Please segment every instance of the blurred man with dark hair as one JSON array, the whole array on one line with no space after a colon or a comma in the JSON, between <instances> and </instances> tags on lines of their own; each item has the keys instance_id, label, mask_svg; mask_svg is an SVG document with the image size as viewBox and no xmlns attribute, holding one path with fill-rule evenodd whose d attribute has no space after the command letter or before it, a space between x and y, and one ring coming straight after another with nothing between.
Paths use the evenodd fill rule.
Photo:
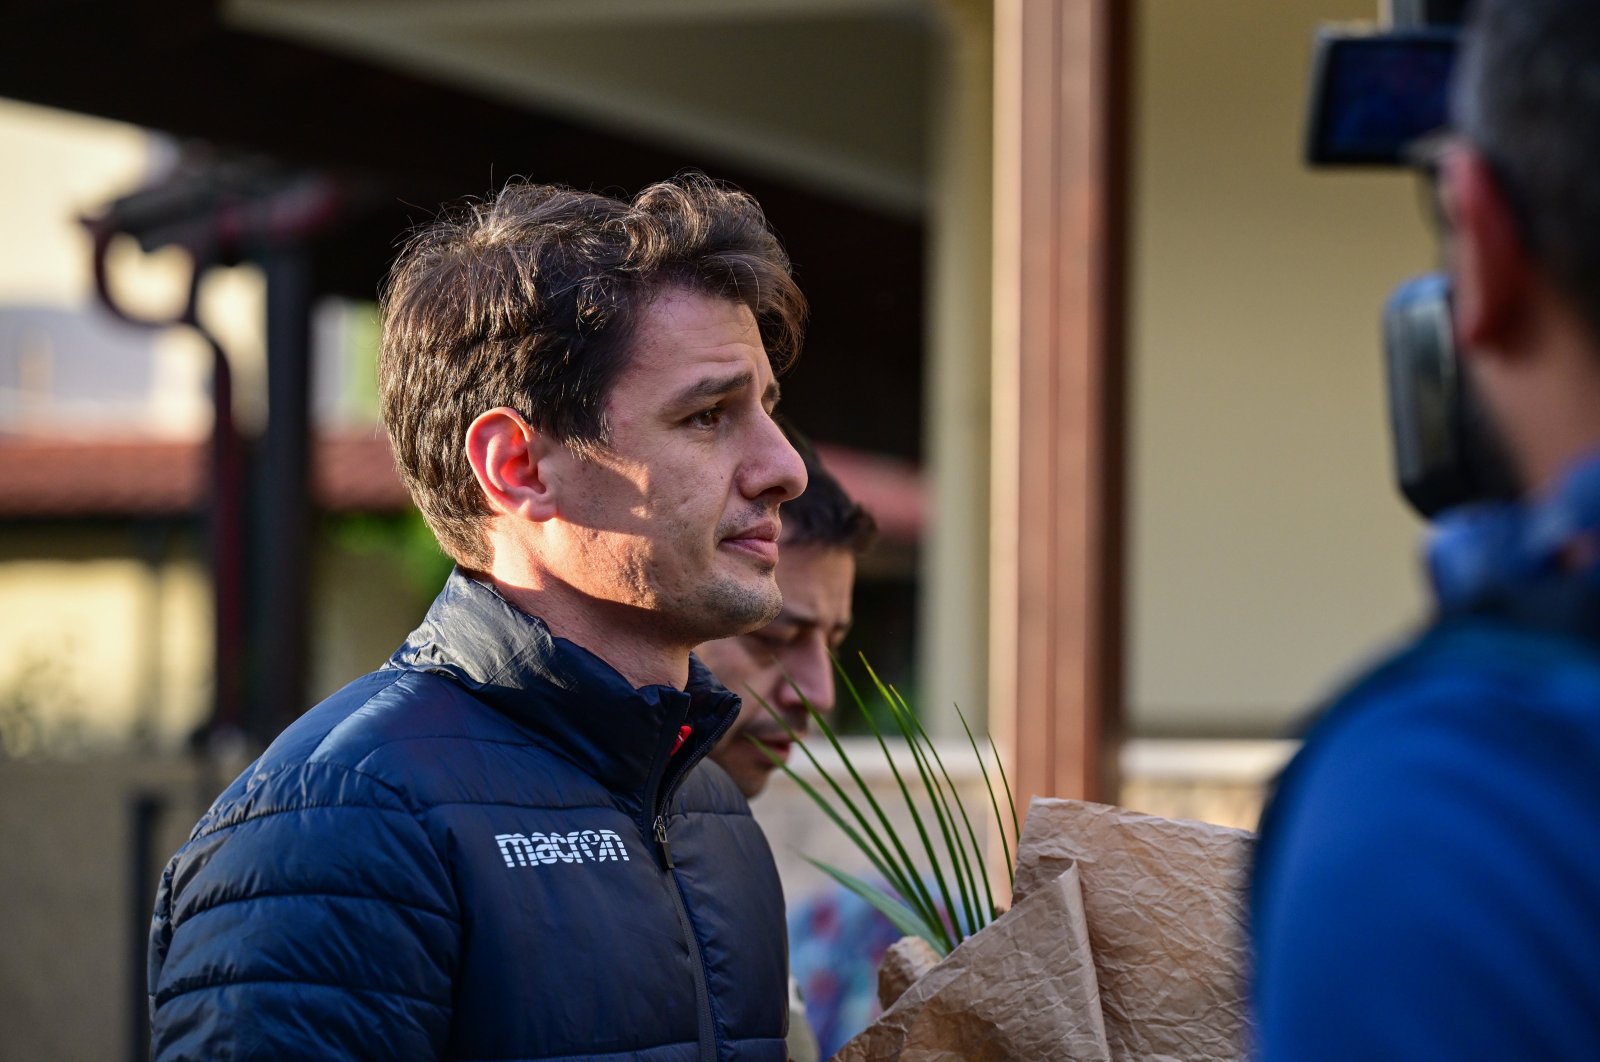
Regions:
<instances>
[{"instance_id":1,"label":"blurred man with dark hair","mask_svg":"<svg viewBox=\"0 0 1600 1062\"><path fill-rule=\"evenodd\" d=\"M695 177L650 186L629 202L548 186L516 184L425 229L399 257L384 295L380 380L384 420L407 487L457 568L421 625L381 670L357 680L294 722L216 802L162 877L151 939L149 988L157 1059L783 1059L787 1004L783 901L771 854L740 793L721 771L694 769L738 715L738 701L690 657L693 645L764 625L778 613L779 505L805 488L804 465L772 418L780 374L799 351L805 305L776 238L750 197Z\"/></svg>"},{"instance_id":2,"label":"blurred man with dark hair","mask_svg":"<svg viewBox=\"0 0 1600 1062\"><path fill-rule=\"evenodd\" d=\"M807 490L781 507L783 524L777 580L783 595L783 610L765 626L745 634L701 644L695 652L720 681L743 699L741 715L710 754L749 799L761 793L776 766L763 749L786 760L790 752L790 736L764 705L776 710L796 733L805 737L810 721L804 706L807 702L821 713L831 712L836 702L832 655L851 628L856 559L872 540L876 527L870 515L850 497L822 465L810 445L790 431L807 469Z\"/></svg>"},{"instance_id":3,"label":"blurred man with dark hair","mask_svg":"<svg viewBox=\"0 0 1600 1062\"><path fill-rule=\"evenodd\" d=\"M1600 7L1591 0L1479 0L1467 27L1452 102L1455 131L1437 159L1455 341L1521 486L1521 502L1475 506L1442 516L1430 548L1440 618L1421 638L1353 686L1317 722L1264 817L1253 886L1254 996L1260 1055L1272 1060L1600 1059Z\"/></svg>"},{"instance_id":4,"label":"blurred man with dark hair","mask_svg":"<svg viewBox=\"0 0 1600 1062\"><path fill-rule=\"evenodd\" d=\"M835 691L832 656L852 626L852 603L857 557L870 545L876 530L873 519L823 466L812 446L787 425L785 431L803 459L807 478L806 490L780 508L783 524L777 580L783 595L783 608L770 623L752 632L701 644L695 653L722 683L742 698L741 715L709 754L750 800L761 794L776 766L771 755L787 761L792 743L788 730L771 715L775 710L801 738L807 734L810 721L805 705L827 714L835 707ZM795 1062L818 1059L820 1050L795 983L791 978L788 1051ZM831 956L840 963L861 960L859 952Z\"/></svg>"}]
</instances>

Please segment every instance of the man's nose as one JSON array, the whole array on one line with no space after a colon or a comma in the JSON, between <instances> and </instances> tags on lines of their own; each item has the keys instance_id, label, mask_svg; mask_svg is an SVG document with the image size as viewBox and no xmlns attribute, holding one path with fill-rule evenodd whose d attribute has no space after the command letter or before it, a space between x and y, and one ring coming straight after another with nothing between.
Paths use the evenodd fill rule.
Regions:
<instances>
[{"instance_id":1,"label":"man's nose","mask_svg":"<svg viewBox=\"0 0 1600 1062\"><path fill-rule=\"evenodd\" d=\"M815 643L800 647L788 654L784 664L788 681L784 683L779 696L779 706L788 710L803 711L803 704L807 702L818 711L826 714L832 711L835 701L835 690L832 660L825 645L818 638Z\"/></svg>"},{"instance_id":2,"label":"man's nose","mask_svg":"<svg viewBox=\"0 0 1600 1062\"><path fill-rule=\"evenodd\" d=\"M750 498L768 497L776 504L797 497L805 489L808 479L803 460L775 422L769 417L761 417L756 428L751 453L744 469L743 493Z\"/></svg>"}]
</instances>

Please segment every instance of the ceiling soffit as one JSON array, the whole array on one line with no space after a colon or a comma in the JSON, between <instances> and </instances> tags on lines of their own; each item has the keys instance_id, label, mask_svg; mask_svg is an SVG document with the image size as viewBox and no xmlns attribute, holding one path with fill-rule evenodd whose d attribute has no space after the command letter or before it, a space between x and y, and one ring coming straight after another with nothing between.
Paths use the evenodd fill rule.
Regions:
<instances>
[{"instance_id":1,"label":"ceiling soffit","mask_svg":"<svg viewBox=\"0 0 1600 1062\"><path fill-rule=\"evenodd\" d=\"M276 35L446 81L510 102L572 118L624 135L690 149L714 175L718 162L766 173L907 216L921 212L926 192L927 101L936 19L923 0L273 0L226 0L222 18L239 29Z\"/></svg>"}]
</instances>

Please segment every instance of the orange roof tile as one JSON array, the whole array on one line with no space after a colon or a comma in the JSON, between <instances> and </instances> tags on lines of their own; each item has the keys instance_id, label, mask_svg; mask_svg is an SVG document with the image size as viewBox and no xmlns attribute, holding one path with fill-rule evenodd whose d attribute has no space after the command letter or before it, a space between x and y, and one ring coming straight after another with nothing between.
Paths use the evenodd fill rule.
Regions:
<instances>
[{"instance_id":1,"label":"orange roof tile","mask_svg":"<svg viewBox=\"0 0 1600 1062\"><path fill-rule=\"evenodd\" d=\"M126 438L101 443L13 436L0 438L0 518L68 518L184 515L200 510L206 479L206 447L204 442ZM318 435L312 450L313 498L321 508L339 511L399 511L410 505L409 498L392 464L388 444L382 434L369 431L343 431Z\"/></svg>"}]
</instances>

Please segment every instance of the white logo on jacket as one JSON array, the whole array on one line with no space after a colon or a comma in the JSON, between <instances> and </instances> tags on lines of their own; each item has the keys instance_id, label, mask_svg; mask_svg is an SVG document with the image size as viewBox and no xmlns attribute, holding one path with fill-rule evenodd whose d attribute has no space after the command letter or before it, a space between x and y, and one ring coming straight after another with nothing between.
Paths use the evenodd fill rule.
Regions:
<instances>
[{"instance_id":1,"label":"white logo on jacket","mask_svg":"<svg viewBox=\"0 0 1600 1062\"><path fill-rule=\"evenodd\" d=\"M494 835L507 867L530 866L580 862L631 861L621 836L610 830L582 830L563 835L559 833L511 833Z\"/></svg>"}]
</instances>

